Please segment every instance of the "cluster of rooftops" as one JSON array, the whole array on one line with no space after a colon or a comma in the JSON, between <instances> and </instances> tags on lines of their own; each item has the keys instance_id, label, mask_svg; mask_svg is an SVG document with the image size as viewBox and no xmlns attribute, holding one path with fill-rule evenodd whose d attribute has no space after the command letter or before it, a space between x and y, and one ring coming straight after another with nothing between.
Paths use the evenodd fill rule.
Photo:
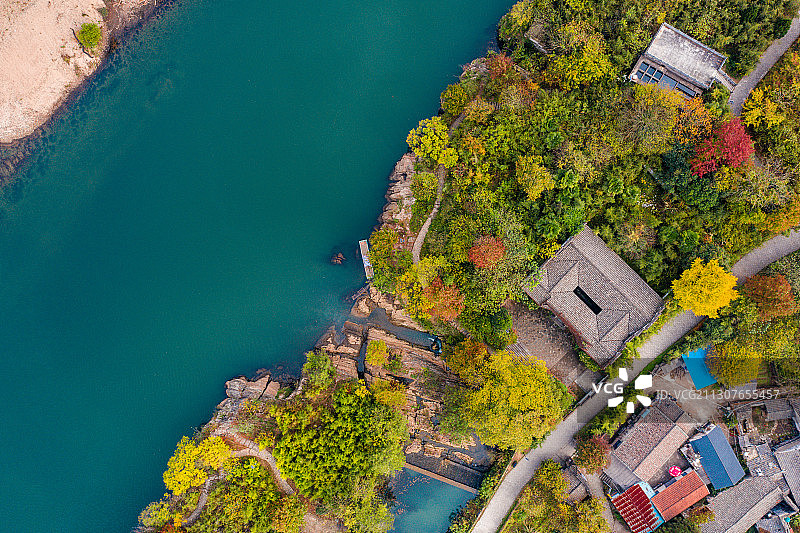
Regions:
<instances>
[{"instance_id":1,"label":"cluster of rooftops","mask_svg":"<svg viewBox=\"0 0 800 533\"><path fill-rule=\"evenodd\" d=\"M768 411L792 421L800 432L800 400L765 400L746 403L737 407L735 412L739 421L739 445L742 451L742 461L734 451L727 428L713 423L701 426L679 407L672 398L664 398L656 401L631 422L612 443L613 449L608 466L601 476L611 495L611 501L633 533L648 533L654 531L667 521L707 501L708 507L714 514L714 520L700 526L702 533L744 533L755 525L758 532L775 533L793 533L787 521L797 513L800 499L800 437L773 446L769 441L753 445L747 438L745 425L749 410L772 402ZM746 464L749 474L745 474L742 462Z\"/></svg>"}]
</instances>

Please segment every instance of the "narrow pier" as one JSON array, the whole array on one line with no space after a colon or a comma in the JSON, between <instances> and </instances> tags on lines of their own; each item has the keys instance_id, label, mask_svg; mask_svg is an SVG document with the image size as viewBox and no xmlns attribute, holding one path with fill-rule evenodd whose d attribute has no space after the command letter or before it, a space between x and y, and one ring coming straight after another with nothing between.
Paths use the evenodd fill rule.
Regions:
<instances>
[{"instance_id":1,"label":"narrow pier","mask_svg":"<svg viewBox=\"0 0 800 533\"><path fill-rule=\"evenodd\" d=\"M365 239L359 241L359 245L366 276L368 280L372 279L374 275L372 266L370 262L368 241Z\"/></svg>"}]
</instances>

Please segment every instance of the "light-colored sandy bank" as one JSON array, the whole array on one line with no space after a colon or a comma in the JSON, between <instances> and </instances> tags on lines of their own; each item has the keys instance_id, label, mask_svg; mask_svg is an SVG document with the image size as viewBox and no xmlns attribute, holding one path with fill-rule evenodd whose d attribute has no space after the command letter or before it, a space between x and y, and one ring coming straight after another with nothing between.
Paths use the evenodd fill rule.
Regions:
<instances>
[{"instance_id":1,"label":"light-colored sandy bank","mask_svg":"<svg viewBox=\"0 0 800 533\"><path fill-rule=\"evenodd\" d=\"M106 29L99 9L105 7L103 0L0 0L0 142L6 143L29 135L44 123L70 91L99 66L100 58L90 56L83 51L75 36L83 23L96 22Z\"/></svg>"}]
</instances>

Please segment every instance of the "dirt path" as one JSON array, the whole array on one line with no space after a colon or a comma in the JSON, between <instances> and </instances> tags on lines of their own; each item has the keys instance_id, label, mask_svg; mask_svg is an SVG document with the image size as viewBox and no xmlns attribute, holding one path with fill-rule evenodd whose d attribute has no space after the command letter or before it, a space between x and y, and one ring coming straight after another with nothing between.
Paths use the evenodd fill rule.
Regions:
<instances>
[{"instance_id":1,"label":"dirt path","mask_svg":"<svg viewBox=\"0 0 800 533\"><path fill-rule=\"evenodd\" d=\"M433 208L429 216L423 224L414 242L412 249L413 264L417 264L420 260L420 256L422 247L429 228L439 209L441 204L443 190L447 173L447 170L443 164L437 165L436 173L438 182L437 187L437 197ZM450 127L448 133L450 135L459 127L467 112L462 111ZM477 95L480 96L483 90L482 84Z\"/></svg>"},{"instance_id":2,"label":"dirt path","mask_svg":"<svg viewBox=\"0 0 800 533\"><path fill-rule=\"evenodd\" d=\"M472 529L472 533L495 533L525 486L529 482L536 470L545 459L565 458L574 447L573 440L574 436L588 421L605 407L610 396L601 390L568 416L538 447L531 450L503 480ZM665 324L660 331L649 339L639 348L640 358L634 361L630 369L631 379L642 371L647 364L681 338L700 322L701 318L690 311L686 311ZM741 258L734 266L732 270L741 283L774 261L800 249L800 231L792 231L788 237L776 236ZM609 380L612 384L620 380Z\"/></svg>"},{"instance_id":3,"label":"dirt path","mask_svg":"<svg viewBox=\"0 0 800 533\"><path fill-rule=\"evenodd\" d=\"M603 506L603 515L609 527L609 531L613 533L623 533L628 531L628 527L616 520L610 509L610 502L606 496L602 482L598 474L585 474L584 476L590 489L590 493L592 497L600 500Z\"/></svg>"},{"instance_id":4,"label":"dirt path","mask_svg":"<svg viewBox=\"0 0 800 533\"><path fill-rule=\"evenodd\" d=\"M729 103L732 112L735 116L739 116L742 110L743 104L751 92L766 74L791 46L800 34L800 18L793 18L790 29L784 37L774 41L761 57L758 64L751 74L741 79L730 96Z\"/></svg>"},{"instance_id":5,"label":"dirt path","mask_svg":"<svg viewBox=\"0 0 800 533\"><path fill-rule=\"evenodd\" d=\"M420 260L421 249L430 226L440 207L445 179L447 171L443 164L439 164L436 170L437 179L438 179L436 200L433 208L429 216L423 224L413 244L412 251L413 263L417 264Z\"/></svg>"},{"instance_id":6,"label":"dirt path","mask_svg":"<svg viewBox=\"0 0 800 533\"><path fill-rule=\"evenodd\" d=\"M273 477L279 488L285 494L292 494L296 493L283 477L272 454L265 449L261 449L256 443L235 432L222 430L218 434L233 441L244 448L233 453L235 457L255 457L260 459L267 463L272 471Z\"/></svg>"}]
</instances>

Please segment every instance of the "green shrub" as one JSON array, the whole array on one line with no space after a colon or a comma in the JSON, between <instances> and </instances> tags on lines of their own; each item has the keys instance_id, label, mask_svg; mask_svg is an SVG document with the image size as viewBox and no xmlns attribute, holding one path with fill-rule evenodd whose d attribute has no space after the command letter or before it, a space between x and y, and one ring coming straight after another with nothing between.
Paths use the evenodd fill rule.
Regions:
<instances>
[{"instance_id":1,"label":"green shrub","mask_svg":"<svg viewBox=\"0 0 800 533\"><path fill-rule=\"evenodd\" d=\"M784 37L788 32L790 28L791 24L791 20L786 18L779 18L774 22L773 29L773 38L778 39Z\"/></svg>"},{"instance_id":2,"label":"green shrub","mask_svg":"<svg viewBox=\"0 0 800 533\"><path fill-rule=\"evenodd\" d=\"M102 32L97 23L83 23L77 34L77 38L84 48L90 50L95 48L99 44L102 37Z\"/></svg>"}]
</instances>

